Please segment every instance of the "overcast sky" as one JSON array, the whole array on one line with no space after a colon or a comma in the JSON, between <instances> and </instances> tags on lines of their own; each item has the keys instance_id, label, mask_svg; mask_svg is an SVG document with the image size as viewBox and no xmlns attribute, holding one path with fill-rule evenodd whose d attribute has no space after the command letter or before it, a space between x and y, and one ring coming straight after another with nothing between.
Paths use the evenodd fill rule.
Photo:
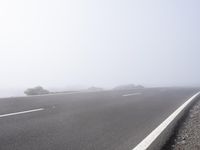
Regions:
<instances>
[{"instance_id":1,"label":"overcast sky","mask_svg":"<svg viewBox=\"0 0 200 150\"><path fill-rule=\"evenodd\" d=\"M149 86L200 86L200 2L199 0L0 0L0 82L1 88L13 88L30 87L40 85L47 87L77 87L90 86L94 85L104 87L111 87L120 84L134 83Z\"/></svg>"}]
</instances>

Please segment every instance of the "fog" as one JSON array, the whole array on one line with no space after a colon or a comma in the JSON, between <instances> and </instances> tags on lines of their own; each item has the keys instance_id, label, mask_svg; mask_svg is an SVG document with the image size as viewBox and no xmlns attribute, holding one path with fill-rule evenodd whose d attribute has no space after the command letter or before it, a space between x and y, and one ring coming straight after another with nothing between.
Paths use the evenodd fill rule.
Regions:
<instances>
[{"instance_id":1,"label":"fog","mask_svg":"<svg viewBox=\"0 0 200 150\"><path fill-rule=\"evenodd\" d=\"M199 8L200 4L199 0L168 0L166 1L154 0L74 0L2 0L0 2L0 81L1 89L22 89L39 85L49 88L84 88L94 86L109 88L122 84L141 84L145 86L200 86L200 81L199 59L200 53L200 28L200 12Z\"/></svg>"}]
</instances>

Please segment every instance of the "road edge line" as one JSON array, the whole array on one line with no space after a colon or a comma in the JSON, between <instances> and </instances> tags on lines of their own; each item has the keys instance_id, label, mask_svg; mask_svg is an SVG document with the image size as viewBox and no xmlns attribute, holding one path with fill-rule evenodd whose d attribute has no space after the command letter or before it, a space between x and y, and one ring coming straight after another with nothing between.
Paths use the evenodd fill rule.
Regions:
<instances>
[{"instance_id":1,"label":"road edge line","mask_svg":"<svg viewBox=\"0 0 200 150\"><path fill-rule=\"evenodd\" d=\"M168 132L173 129L176 123L180 118L183 114L184 112L189 106L198 95L199 97L200 92L198 92L195 94L185 102L178 108L168 117L158 126L148 135L137 145L131 150L151 150L160 149L166 141L167 139L170 135L170 133L167 133L166 129L168 129ZM159 139L159 141L155 141ZM163 135L162 136L162 137L159 136ZM155 143L157 144L154 144Z\"/></svg>"},{"instance_id":2,"label":"road edge line","mask_svg":"<svg viewBox=\"0 0 200 150\"><path fill-rule=\"evenodd\" d=\"M136 92L138 93L132 93L121 95L125 97L132 96L141 95L143 93Z\"/></svg>"}]
</instances>

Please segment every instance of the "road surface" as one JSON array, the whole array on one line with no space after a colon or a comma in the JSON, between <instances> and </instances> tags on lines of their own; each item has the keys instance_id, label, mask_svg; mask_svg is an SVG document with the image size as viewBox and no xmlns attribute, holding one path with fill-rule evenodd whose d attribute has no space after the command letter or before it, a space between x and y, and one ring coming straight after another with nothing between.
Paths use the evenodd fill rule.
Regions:
<instances>
[{"instance_id":1,"label":"road surface","mask_svg":"<svg viewBox=\"0 0 200 150\"><path fill-rule=\"evenodd\" d=\"M147 89L143 89L118 91L108 91L85 93L63 94L41 96L10 98L4 98L0 99L0 149L3 150L131 150L153 130L191 96L198 92L199 89L179 88L151 88Z\"/></svg>"}]
</instances>

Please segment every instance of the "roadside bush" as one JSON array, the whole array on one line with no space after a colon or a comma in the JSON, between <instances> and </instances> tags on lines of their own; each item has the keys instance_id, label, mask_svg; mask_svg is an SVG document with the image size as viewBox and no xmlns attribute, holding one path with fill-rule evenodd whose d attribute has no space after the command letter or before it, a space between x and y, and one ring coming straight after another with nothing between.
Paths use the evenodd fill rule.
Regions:
<instances>
[{"instance_id":1,"label":"roadside bush","mask_svg":"<svg viewBox=\"0 0 200 150\"><path fill-rule=\"evenodd\" d=\"M23 92L27 95L36 95L49 94L50 92L48 90L44 89L42 88L44 87L39 86L32 88L30 88L28 89Z\"/></svg>"}]
</instances>

